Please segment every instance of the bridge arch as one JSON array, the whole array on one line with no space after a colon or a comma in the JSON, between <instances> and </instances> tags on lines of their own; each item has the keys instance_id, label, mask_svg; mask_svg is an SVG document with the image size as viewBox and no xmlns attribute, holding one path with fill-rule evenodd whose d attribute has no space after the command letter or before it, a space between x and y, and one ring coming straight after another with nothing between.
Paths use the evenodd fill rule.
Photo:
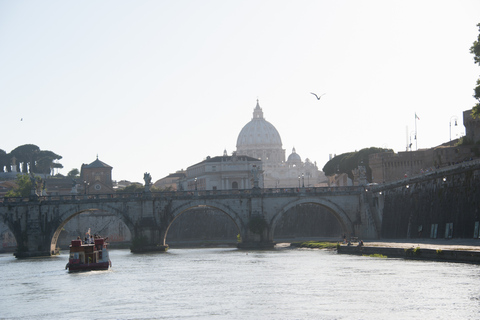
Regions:
<instances>
[{"instance_id":1,"label":"bridge arch","mask_svg":"<svg viewBox=\"0 0 480 320\"><path fill-rule=\"evenodd\" d=\"M285 205L276 213L272 217L269 222L270 226L272 241L274 237L275 228L277 224L282 217L289 210L300 205L305 204L312 204L321 206L325 208L332 214L336 217L341 226L343 230L346 234L354 234L354 229L353 224L351 220L345 211L340 206L328 199L315 197L311 197L307 198L303 198L294 200L290 202Z\"/></svg>"},{"instance_id":2,"label":"bridge arch","mask_svg":"<svg viewBox=\"0 0 480 320\"><path fill-rule=\"evenodd\" d=\"M244 228L245 223L243 221L240 217L239 214L227 206L221 203L214 201L197 200L193 200L182 204L177 207L172 208L171 213L171 222L170 220L163 237L163 243L165 246L168 232L174 221L182 214L192 209L204 207L215 209L220 211L231 219L237 228L240 235L242 235L242 231Z\"/></svg>"},{"instance_id":3,"label":"bridge arch","mask_svg":"<svg viewBox=\"0 0 480 320\"><path fill-rule=\"evenodd\" d=\"M71 220L75 217L83 213L90 212L107 212L111 213L126 225L131 234L133 235L133 224L130 218L126 215L124 211L114 206L107 204L100 204L96 205L90 205L83 207L70 208L66 210L60 212L57 226L52 231L50 243L50 252L55 252L60 234L65 225Z\"/></svg>"}]
</instances>

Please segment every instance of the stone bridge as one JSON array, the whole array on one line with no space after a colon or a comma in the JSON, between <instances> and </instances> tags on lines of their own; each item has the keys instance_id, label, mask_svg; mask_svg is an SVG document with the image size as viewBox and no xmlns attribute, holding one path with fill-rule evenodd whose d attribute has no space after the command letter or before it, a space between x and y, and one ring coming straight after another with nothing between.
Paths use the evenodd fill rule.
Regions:
<instances>
[{"instance_id":1,"label":"stone bridge","mask_svg":"<svg viewBox=\"0 0 480 320\"><path fill-rule=\"evenodd\" d=\"M241 240L238 244L238 248L268 248L274 246L273 238L276 222L291 208L304 204L314 204L324 207L336 217L342 227L345 234L370 239L379 237L380 231L380 212L370 205L372 196L365 187L335 187L329 188L262 189L257 188L246 190L173 192L124 194L53 196L34 196L30 198L8 198L0 199L0 216L15 236L17 243L16 257L46 256L56 253L57 240L62 229L68 221L78 214L89 211L103 211L113 214L123 221L132 234L132 252L163 251L169 248L165 241L169 228L174 220L184 212L197 207L210 207L219 210L230 217L237 226Z\"/></svg>"}]
</instances>

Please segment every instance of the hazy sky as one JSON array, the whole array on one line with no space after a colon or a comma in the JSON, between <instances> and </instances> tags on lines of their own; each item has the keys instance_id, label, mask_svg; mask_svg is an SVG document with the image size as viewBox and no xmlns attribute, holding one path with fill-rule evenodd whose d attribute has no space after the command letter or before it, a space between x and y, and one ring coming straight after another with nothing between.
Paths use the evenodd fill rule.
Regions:
<instances>
[{"instance_id":1,"label":"hazy sky","mask_svg":"<svg viewBox=\"0 0 480 320\"><path fill-rule=\"evenodd\" d=\"M462 112L474 106L473 89L480 72L469 49L478 36L480 1L357 1L258 1L239 0L189 1L45 1L0 0L0 120L2 136L0 148L8 152L23 144L34 144L63 156L61 174L98 158L113 167L113 179L143 182L143 172L150 172L154 181L212 156L222 155L225 148L230 155L236 148L236 140L243 126L250 121L258 97L266 119L279 130L287 158L294 146L303 159L310 158L322 169L331 154L339 154L373 146L405 151L408 136L413 136L417 112L418 149L433 147L449 140L451 123L452 139L464 134ZM326 93L319 101L309 92ZM453 116L458 117L458 126L454 127Z\"/></svg>"}]
</instances>

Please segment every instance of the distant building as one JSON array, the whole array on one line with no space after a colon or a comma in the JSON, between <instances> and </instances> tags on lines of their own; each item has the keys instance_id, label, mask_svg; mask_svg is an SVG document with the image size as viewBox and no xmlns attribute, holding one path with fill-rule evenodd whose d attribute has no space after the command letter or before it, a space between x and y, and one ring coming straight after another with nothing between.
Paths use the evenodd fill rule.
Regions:
<instances>
[{"instance_id":1,"label":"distant building","mask_svg":"<svg viewBox=\"0 0 480 320\"><path fill-rule=\"evenodd\" d=\"M112 172L112 167L106 164L99 160L97 155L97 159L93 162L89 164L82 164L81 169L80 177L81 181L77 181L81 188L85 194L92 194L113 193Z\"/></svg>"},{"instance_id":2,"label":"distant building","mask_svg":"<svg viewBox=\"0 0 480 320\"><path fill-rule=\"evenodd\" d=\"M305 187L326 186L328 181L323 172L318 169L316 162L312 162L307 158L304 163L294 147L286 162L285 159L285 149L282 148L282 143L280 135L274 126L263 117L263 112L258 101L253 112L253 118L242 129L237 137L236 155L244 155L262 160L264 187L268 188Z\"/></svg>"},{"instance_id":3,"label":"distant building","mask_svg":"<svg viewBox=\"0 0 480 320\"><path fill-rule=\"evenodd\" d=\"M328 186L333 187L353 186L354 184L352 180L353 179L350 179L346 173L339 173L341 174L336 174L329 176L328 177Z\"/></svg>"},{"instance_id":4,"label":"distant building","mask_svg":"<svg viewBox=\"0 0 480 320\"><path fill-rule=\"evenodd\" d=\"M253 112L253 118L241 130L237 138L236 151L229 157L225 150L223 156L209 157L205 160L188 168L185 177L172 174L157 181L154 186L168 185L174 181L178 181L178 189L193 190L196 181L197 190L216 190L252 188L252 169L255 165L259 179L260 187L269 188L282 188L327 186L327 179L322 171L318 169L316 162L312 162L308 158L303 162L301 157L294 148L285 162L285 149L283 149L280 135L274 126L263 118L263 112L258 101Z\"/></svg>"},{"instance_id":5,"label":"distant building","mask_svg":"<svg viewBox=\"0 0 480 320\"><path fill-rule=\"evenodd\" d=\"M460 139L456 139L433 148L415 151L397 152L399 153L388 152L373 154L369 156L369 166L372 171L372 182L379 183L386 183L430 172L438 168L479 158L480 154L478 148L478 144L456 146ZM466 136L470 142L480 141L480 119L473 119L471 116L471 110L464 111L464 123L466 130Z\"/></svg>"},{"instance_id":6,"label":"distant building","mask_svg":"<svg viewBox=\"0 0 480 320\"><path fill-rule=\"evenodd\" d=\"M71 195L73 190L77 190L77 186L80 181L75 181L68 177L53 177L44 180L45 184L45 190L46 194L50 196L61 195Z\"/></svg>"},{"instance_id":7,"label":"distant building","mask_svg":"<svg viewBox=\"0 0 480 320\"><path fill-rule=\"evenodd\" d=\"M172 173L165 177L161 179L156 181L153 185L155 187L161 190L170 189L168 190L176 191L178 182L186 177L186 171L182 170L179 170L178 172Z\"/></svg>"},{"instance_id":8,"label":"distant building","mask_svg":"<svg viewBox=\"0 0 480 320\"><path fill-rule=\"evenodd\" d=\"M258 180L259 187L263 188L262 163L259 159L246 156L238 156L235 154L229 157L224 150L224 156L208 157L203 161L187 168L185 177L179 181L179 190L221 190L244 189L250 189L254 187L255 178Z\"/></svg>"},{"instance_id":9,"label":"distant building","mask_svg":"<svg viewBox=\"0 0 480 320\"><path fill-rule=\"evenodd\" d=\"M379 183L386 183L402 179L407 177L411 177L430 172L438 168L478 158L478 151L475 151L476 147L468 146L441 146L429 149L423 149L416 151L399 152L397 153L389 152L373 154L369 156L369 165L372 171L372 182Z\"/></svg>"}]
</instances>

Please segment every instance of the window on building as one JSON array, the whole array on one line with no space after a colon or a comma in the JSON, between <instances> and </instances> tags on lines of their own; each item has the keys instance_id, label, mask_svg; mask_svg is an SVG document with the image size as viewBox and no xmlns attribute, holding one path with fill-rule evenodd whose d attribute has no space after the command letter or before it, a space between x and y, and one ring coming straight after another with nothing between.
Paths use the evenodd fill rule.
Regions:
<instances>
[{"instance_id":1,"label":"window on building","mask_svg":"<svg viewBox=\"0 0 480 320\"><path fill-rule=\"evenodd\" d=\"M436 239L437 237L438 224L433 224L432 223L431 228L430 238Z\"/></svg>"},{"instance_id":2,"label":"window on building","mask_svg":"<svg viewBox=\"0 0 480 320\"><path fill-rule=\"evenodd\" d=\"M238 182L234 181L233 183L232 181L232 189L238 189Z\"/></svg>"},{"instance_id":3,"label":"window on building","mask_svg":"<svg viewBox=\"0 0 480 320\"><path fill-rule=\"evenodd\" d=\"M446 223L445 235L446 236L444 237L448 239L453 237L453 223Z\"/></svg>"}]
</instances>

